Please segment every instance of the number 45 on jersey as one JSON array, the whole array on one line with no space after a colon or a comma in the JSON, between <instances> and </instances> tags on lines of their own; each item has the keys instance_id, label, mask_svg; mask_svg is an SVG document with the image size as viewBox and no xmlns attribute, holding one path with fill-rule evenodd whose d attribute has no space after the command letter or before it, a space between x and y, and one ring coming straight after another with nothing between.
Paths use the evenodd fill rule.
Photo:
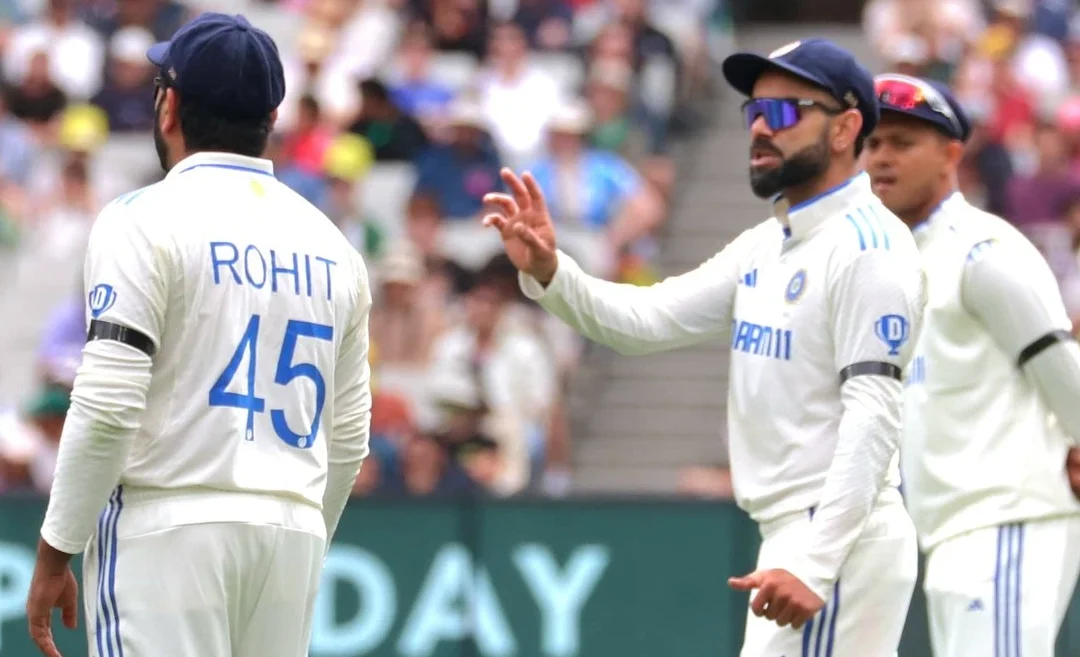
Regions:
<instances>
[{"instance_id":1,"label":"number 45 on jersey","mask_svg":"<svg viewBox=\"0 0 1080 657\"><path fill-rule=\"evenodd\" d=\"M293 363L298 340L303 337L327 341L333 340L333 327L302 321L290 320L286 327L275 371L274 384L286 387L297 378L306 378L314 384L316 395L313 423L305 435L295 433L289 428L283 409L274 409L270 411L273 428L278 438L288 445L300 449L311 448L318 431L326 395L325 380L316 365L309 363ZM209 406L214 407L232 407L247 410L246 440L254 440L254 414L265 412L265 399L256 395L257 346L260 330L260 315L253 315L233 355L209 392ZM248 361L246 380L247 394L228 392L226 389L235 377L246 354Z\"/></svg>"}]
</instances>

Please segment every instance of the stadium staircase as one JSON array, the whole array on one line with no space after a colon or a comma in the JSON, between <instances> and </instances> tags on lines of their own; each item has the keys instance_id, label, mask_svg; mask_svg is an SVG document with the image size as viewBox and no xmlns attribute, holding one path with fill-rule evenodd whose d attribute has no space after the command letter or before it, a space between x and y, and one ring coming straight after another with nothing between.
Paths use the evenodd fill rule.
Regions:
<instances>
[{"instance_id":1,"label":"stadium staircase","mask_svg":"<svg viewBox=\"0 0 1080 657\"><path fill-rule=\"evenodd\" d=\"M679 471L687 465L726 463L726 375L728 363L726 345L715 342L656 355L625 357L601 348L592 349L572 392L571 423L575 440L575 491L581 493L673 493L676 489ZM713 124L704 136L678 146L676 153L680 179L674 213L665 237L660 265L663 275L677 274L696 267L747 228L768 216L768 206L751 195L747 180L747 138L738 111L739 98L727 93L715 103ZM736 34L737 47L766 53L791 41L811 35L827 37L849 48L877 71L873 54L858 28L845 28L829 25L741 30Z\"/></svg>"}]
</instances>

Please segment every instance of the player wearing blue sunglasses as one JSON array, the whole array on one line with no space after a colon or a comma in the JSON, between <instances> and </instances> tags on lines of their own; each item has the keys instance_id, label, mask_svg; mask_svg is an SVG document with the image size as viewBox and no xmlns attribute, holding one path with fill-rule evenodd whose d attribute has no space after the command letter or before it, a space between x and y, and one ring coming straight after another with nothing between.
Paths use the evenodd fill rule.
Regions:
<instances>
[{"instance_id":1,"label":"player wearing blue sunglasses","mask_svg":"<svg viewBox=\"0 0 1080 657\"><path fill-rule=\"evenodd\" d=\"M798 188L818 179L828 170L835 154L851 149L853 142L862 147L860 114L857 109L844 107L824 89L780 72L767 72L759 79L754 89L755 96L744 102L742 111L751 136L750 182L753 193L762 198L769 198L787 189L789 198L798 198Z\"/></svg>"},{"instance_id":2,"label":"player wearing blue sunglasses","mask_svg":"<svg viewBox=\"0 0 1080 657\"><path fill-rule=\"evenodd\" d=\"M898 489L897 457L903 396L901 381L922 323L925 284L912 232L873 195L868 176L858 171L858 154L880 118L873 78L845 49L820 38L786 44L768 55L736 52L722 64L727 81L750 100L744 107L750 134L750 179L755 195L771 198L771 217L745 232L696 269L649 287L618 285L591 277L556 246L555 222L534 177L503 171L503 179L512 193L484 197L493 210L483 222L499 231L509 258L521 273L521 291L587 337L625 354L646 354L717 338L729 345L728 443L737 502L758 524L762 541L756 570L728 581L736 590L752 592L740 657L796 656L865 657L896 654L917 574L917 536ZM723 207L716 207L716 220L727 221Z\"/></svg>"}]
</instances>

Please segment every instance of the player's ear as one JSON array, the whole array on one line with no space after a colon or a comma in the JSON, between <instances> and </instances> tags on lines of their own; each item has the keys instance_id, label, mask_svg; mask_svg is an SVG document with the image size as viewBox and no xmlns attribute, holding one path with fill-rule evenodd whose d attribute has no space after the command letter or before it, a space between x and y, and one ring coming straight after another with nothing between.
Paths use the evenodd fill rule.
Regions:
<instances>
[{"instance_id":1,"label":"player's ear","mask_svg":"<svg viewBox=\"0 0 1080 657\"><path fill-rule=\"evenodd\" d=\"M179 98L175 90L171 88L166 88L160 115L161 126L161 130L163 134L171 131L179 125L179 114L178 110L179 102Z\"/></svg>"},{"instance_id":2,"label":"player's ear","mask_svg":"<svg viewBox=\"0 0 1080 657\"><path fill-rule=\"evenodd\" d=\"M278 109L276 108L270 113L270 130L272 131L276 124L278 117Z\"/></svg>"},{"instance_id":3,"label":"player's ear","mask_svg":"<svg viewBox=\"0 0 1080 657\"><path fill-rule=\"evenodd\" d=\"M841 113L833 122L832 133L832 141L833 149L839 153L845 152L853 147L862 129L862 117L858 110L850 109Z\"/></svg>"},{"instance_id":4,"label":"player's ear","mask_svg":"<svg viewBox=\"0 0 1080 657\"><path fill-rule=\"evenodd\" d=\"M949 139L945 145L947 162L954 168L958 168L963 158L965 148L962 141L954 139Z\"/></svg>"}]
</instances>

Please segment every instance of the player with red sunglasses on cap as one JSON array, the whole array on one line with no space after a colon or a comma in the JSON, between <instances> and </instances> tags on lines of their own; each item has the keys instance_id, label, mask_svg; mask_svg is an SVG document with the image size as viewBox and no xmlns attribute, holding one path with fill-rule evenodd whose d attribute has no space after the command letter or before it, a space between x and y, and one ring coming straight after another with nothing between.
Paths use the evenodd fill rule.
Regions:
<instances>
[{"instance_id":1,"label":"player with red sunglasses on cap","mask_svg":"<svg viewBox=\"0 0 1080 657\"><path fill-rule=\"evenodd\" d=\"M502 173L512 195L492 194L485 199L499 211L485 217L485 223L499 230L511 261L521 270L523 291L589 338L627 354L643 354L719 338L729 345L728 437L736 502L757 522L763 539L755 572L728 580L733 589L752 592L741 657L893 657L897 649L917 576L917 536L898 489L903 389L900 382L921 324L925 283L912 233L872 193L868 177L858 170L857 157L879 117L872 76L845 49L820 38L787 44L767 56L736 52L722 66L729 84L747 97L743 109L749 136L749 181L754 194L770 201L770 217L744 233L699 268L647 288L615 284L590 277L555 245L554 224L533 176Z\"/></svg>"},{"instance_id":2,"label":"player with red sunglasses on cap","mask_svg":"<svg viewBox=\"0 0 1080 657\"><path fill-rule=\"evenodd\" d=\"M945 85L890 73L874 79L882 120L867 142L867 166L876 195L913 230L928 278L929 293L923 328L905 384L905 427L901 455L906 499L927 556L925 583L935 657L1053 657L1057 635L1080 571L1080 507L1066 465L1067 455L1080 434L1080 356L1054 275L1037 249L1010 224L969 204L957 189L957 170L972 125Z\"/></svg>"}]
</instances>

